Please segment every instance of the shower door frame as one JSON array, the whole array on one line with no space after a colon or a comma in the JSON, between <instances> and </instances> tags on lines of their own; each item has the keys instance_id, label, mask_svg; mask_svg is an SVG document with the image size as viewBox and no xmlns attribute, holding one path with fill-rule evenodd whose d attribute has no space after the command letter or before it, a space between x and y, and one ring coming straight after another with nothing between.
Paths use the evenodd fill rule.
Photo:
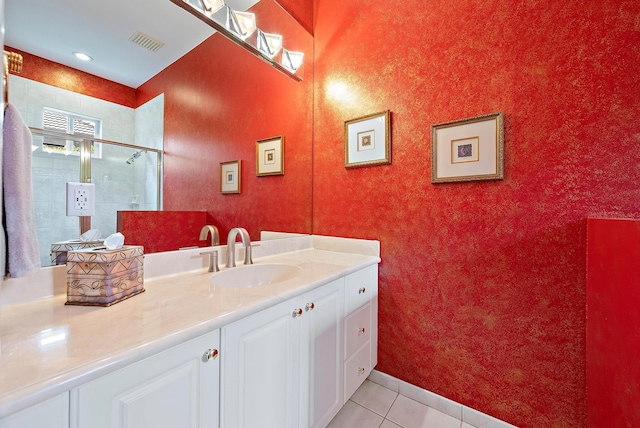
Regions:
<instances>
[{"instance_id":1,"label":"shower door frame","mask_svg":"<svg viewBox=\"0 0 640 428\"><path fill-rule=\"evenodd\" d=\"M31 132L35 136L59 138L80 143L80 174L79 181L82 183L91 183L92 178L91 171L91 147L92 143L103 143L133 149L156 153L157 157L156 209L161 211L162 203L162 192L163 154L162 150L152 148L114 141L95 138L86 138L71 134L40 129L41 128L30 127ZM91 216L80 216L79 221L80 233L82 234L91 229Z\"/></svg>"}]
</instances>

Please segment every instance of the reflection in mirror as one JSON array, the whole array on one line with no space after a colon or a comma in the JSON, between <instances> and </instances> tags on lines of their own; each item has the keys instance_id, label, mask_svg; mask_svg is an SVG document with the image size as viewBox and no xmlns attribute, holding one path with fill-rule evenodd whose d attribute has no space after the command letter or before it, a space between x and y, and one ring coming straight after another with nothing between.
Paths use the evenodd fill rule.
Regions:
<instances>
[{"instance_id":1,"label":"reflection in mirror","mask_svg":"<svg viewBox=\"0 0 640 428\"><path fill-rule=\"evenodd\" d=\"M283 38L281 34L267 33L257 27L255 13L236 11L220 0L213 3L207 0L169 0L178 6L191 13L197 18L217 31L228 39L269 64L279 71L295 80L301 80L302 73L301 68L304 56L304 52L294 52L283 47Z\"/></svg>"},{"instance_id":2,"label":"reflection in mirror","mask_svg":"<svg viewBox=\"0 0 640 428\"><path fill-rule=\"evenodd\" d=\"M100 230L102 238L116 232L116 212L125 209L161 209L161 154L163 142L163 95L135 109L97 99L17 76L10 75L10 101L20 111L24 121L32 129L32 179L36 229L42 266L52 265L59 255L52 248L75 248L79 236L83 231L81 224ZM96 185L96 214L80 223L78 217L66 217L66 182L90 181ZM81 143L86 137L96 137L98 142L91 144L91 156L80 157ZM134 164L126 162L136 151L140 153Z\"/></svg>"},{"instance_id":3,"label":"reflection in mirror","mask_svg":"<svg viewBox=\"0 0 640 428\"><path fill-rule=\"evenodd\" d=\"M43 107L41 126L49 130L31 127L33 140L32 149L32 178L36 216L36 227L42 266L65 263L66 250L96 246L102 242L83 243L79 241L79 235L89 229L99 230L102 239L116 232L116 214L118 210L160 209L161 179L161 150L150 147L152 139L146 138L147 147L92 138L89 147L90 155L82 157L82 142L86 136L100 136L102 127L112 120L109 115L96 109L95 115L106 119L91 118ZM96 187L95 215L79 222L78 217L66 216L66 196L65 187L67 182L86 181L87 177ZM161 96L141 108L149 111L136 122L138 127L145 127L147 136L152 135L153 120L150 112L154 107L157 114L162 114ZM31 106L31 112L39 112L39 108ZM129 130L131 137L135 139L133 130ZM22 105L21 101L16 99L17 105ZM26 81L27 86L33 82ZM161 138L156 142L162 144Z\"/></svg>"},{"instance_id":4,"label":"reflection in mirror","mask_svg":"<svg viewBox=\"0 0 640 428\"><path fill-rule=\"evenodd\" d=\"M206 223L218 226L223 242L232 227L245 227L253 240L259 239L261 230L303 233L311 233L311 132L313 67L307 63L303 82L295 82L218 34L214 34L142 80L131 79L138 72L124 73L122 67L112 73L97 71L99 78L59 65L70 46L62 46L46 60L48 53L40 51L26 57L22 76L10 76L10 102L17 104L28 125L42 129L39 113L27 104L32 103L86 117L103 119L101 138L136 145L150 144L164 152L161 207L168 211L206 212ZM148 162L140 162L148 153L133 157L137 150L126 150L122 153L108 151L103 147L103 154L114 162L94 163L92 179L122 178L117 191L107 191L108 204L128 210L148 203L142 192L125 196L120 188L132 185L140 174L133 169ZM282 33L286 46L312 60L313 37L305 30L273 0L263 0L249 9L256 14L259 28L266 33ZM105 2L69 0L53 3L40 0L25 0L25 4L41 1L44 10L76 3L76 10L91 10L98 19L90 33L99 35L101 45L115 46L120 42L109 41L104 29L129 25L143 32L150 27L149 18L134 22L120 10L120 20L103 22L109 8L117 9L115 3L133 4L128 1ZM77 228L55 235L69 219L54 222L47 210L64 212L64 191L47 178L34 178L52 189L48 200L36 202L36 214L43 225L48 222L49 234L41 245L48 248L53 241L76 238L80 232ZM287 143L284 149L285 175L276 177L257 177L255 169L255 142L276 135L284 135ZM219 163L242 159L242 195L222 195L219 191ZM78 174L67 166L73 154L54 156L39 150L44 167L34 167L34 176L51 177L54 171L44 172L51 164L68 181L78 181ZM204 23L165 0L172 12L153 22L176 33L174 23L188 19L187 26L196 33L210 30ZM25 18L33 32L43 32L52 40L82 25L56 25L55 32L46 33L46 24L34 21L32 14ZM7 47L29 53L28 44L21 45L11 37L11 24L21 22L7 15ZM153 116L151 128L139 127L149 116L140 110L149 105L159 106L160 114ZM134 45L134 60L125 59L124 64L142 64L151 54ZM99 208L94 225L103 220L113 225L116 216ZM88 48L93 38L84 33L74 39ZM161 233L161 226L140 224L150 233ZM165 40L165 47L174 44L172 40ZM103 236L111 230L105 225ZM136 246L144 242L125 242ZM24 3L15 1L6 6ZM155 35L152 28L146 32Z\"/></svg>"},{"instance_id":5,"label":"reflection in mirror","mask_svg":"<svg viewBox=\"0 0 640 428\"><path fill-rule=\"evenodd\" d=\"M260 239L260 230L311 233L312 125L312 96L313 68L306 63L303 81L295 81L276 71L270 66L220 35L216 33L137 89L137 100L141 102L160 93L165 93L165 153L164 210L206 211L208 221L219 228L222 243L232 227L246 227L253 241ZM266 32L280 32L292 50L306 53L304 58L312 58L313 38L273 0L262 0L250 9L256 14L258 26ZM280 135L284 136L284 175L264 177L256 176L256 142ZM221 194L220 189L220 163L242 159L242 194ZM185 11L174 7L179 13L192 17L195 26L203 23Z\"/></svg>"}]
</instances>

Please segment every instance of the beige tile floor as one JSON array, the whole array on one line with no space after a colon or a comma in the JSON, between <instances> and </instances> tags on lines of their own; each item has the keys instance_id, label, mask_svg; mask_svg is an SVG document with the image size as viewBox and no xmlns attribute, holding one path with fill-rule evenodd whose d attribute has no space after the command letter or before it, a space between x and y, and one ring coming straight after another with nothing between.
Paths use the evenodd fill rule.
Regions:
<instances>
[{"instance_id":1,"label":"beige tile floor","mask_svg":"<svg viewBox=\"0 0 640 428\"><path fill-rule=\"evenodd\" d=\"M330 423L327 428L476 428L467 423L406 397L369 380L365 380L363 384L354 394Z\"/></svg>"}]
</instances>

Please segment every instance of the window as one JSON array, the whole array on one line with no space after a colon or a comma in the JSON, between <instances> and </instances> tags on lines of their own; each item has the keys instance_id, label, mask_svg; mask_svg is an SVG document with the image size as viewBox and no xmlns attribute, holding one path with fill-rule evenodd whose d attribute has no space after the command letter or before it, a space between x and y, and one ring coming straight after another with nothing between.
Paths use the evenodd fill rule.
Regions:
<instances>
[{"instance_id":1,"label":"window","mask_svg":"<svg viewBox=\"0 0 640 428\"><path fill-rule=\"evenodd\" d=\"M83 138L100 138L101 132L101 120L92 118L54 109L46 108L43 111L43 130L53 131L70 134ZM80 155L80 142L47 136L43 138L42 148L44 152L76 155ZM92 142L91 147L91 156L95 158L101 158L101 143Z\"/></svg>"}]
</instances>

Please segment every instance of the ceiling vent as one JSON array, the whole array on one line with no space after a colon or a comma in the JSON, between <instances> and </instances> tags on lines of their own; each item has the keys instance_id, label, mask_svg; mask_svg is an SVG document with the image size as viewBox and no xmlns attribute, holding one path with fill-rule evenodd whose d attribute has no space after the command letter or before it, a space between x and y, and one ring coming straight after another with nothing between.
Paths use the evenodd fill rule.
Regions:
<instances>
[{"instance_id":1,"label":"ceiling vent","mask_svg":"<svg viewBox=\"0 0 640 428\"><path fill-rule=\"evenodd\" d=\"M141 46L153 52L158 51L164 44L164 43L145 34L138 31L129 38L129 40L136 44Z\"/></svg>"}]
</instances>

